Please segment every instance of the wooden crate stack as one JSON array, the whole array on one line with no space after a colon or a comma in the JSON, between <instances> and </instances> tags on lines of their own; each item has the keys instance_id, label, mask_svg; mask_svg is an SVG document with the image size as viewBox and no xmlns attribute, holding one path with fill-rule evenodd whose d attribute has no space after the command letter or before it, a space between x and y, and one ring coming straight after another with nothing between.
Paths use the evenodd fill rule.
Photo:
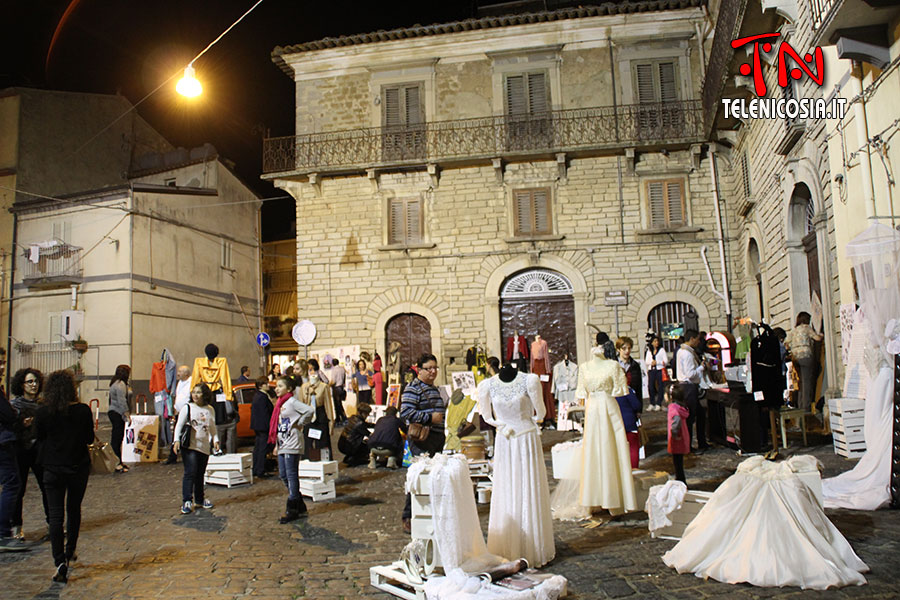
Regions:
<instances>
[{"instance_id":1,"label":"wooden crate stack","mask_svg":"<svg viewBox=\"0 0 900 600\"><path fill-rule=\"evenodd\" d=\"M836 454L849 458L858 457L865 453L866 448L864 434L865 400L853 398L833 398L828 401L834 448Z\"/></svg>"},{"instance_id":2,"label":"wooden crate stack","mask_svg":"<svg viewBox=\"0 0 900 600\"><path fill-rule=\"evenodd\" d=\"M204 482L208 484L226 485L229 489L234 485L253 483L252 466L252 453L235 453L234 454L210 455L204 477Z\"/></svg>"},{"instance_id":3,"label":"wooden crate stack","mask_svg":"<svg viewBox=\"0 0 900 600\"><path fill-rule=\"evenodd\" d=\"M299 485L300 491L303 496L311 497L314 502L336 498L335 484L338 474L338 465L336 461L319 461L315 462L304 460L298 464Z\"/></svg>"}]
</instances>

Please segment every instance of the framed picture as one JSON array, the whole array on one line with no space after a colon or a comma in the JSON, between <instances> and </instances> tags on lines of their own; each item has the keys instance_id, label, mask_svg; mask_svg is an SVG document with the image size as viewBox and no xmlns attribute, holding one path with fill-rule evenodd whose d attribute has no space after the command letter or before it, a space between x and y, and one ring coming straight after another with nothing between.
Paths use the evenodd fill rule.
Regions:
<instances>
[{"instance_id":1,"label":"framed picture","mask_svg":"<svg viewBox=\"0 0 900 600\"><path fill-rule=\"evenodd\" d=\"M452 386L452 390L461 389L466 396L474 397L476 390L475 374L470 371L451 372Z\"/></svg>"},{"instance_id":2,"label":"framed picture","mask_svg":"<svg viewBox=\"0 0 900 600\"><path fill-rule=\"evenodd\" d=\"M400 405L400 394L401 384L389 384L387 391L387 406L393 406L399 409Z\"/></svg>"}]
</instances>

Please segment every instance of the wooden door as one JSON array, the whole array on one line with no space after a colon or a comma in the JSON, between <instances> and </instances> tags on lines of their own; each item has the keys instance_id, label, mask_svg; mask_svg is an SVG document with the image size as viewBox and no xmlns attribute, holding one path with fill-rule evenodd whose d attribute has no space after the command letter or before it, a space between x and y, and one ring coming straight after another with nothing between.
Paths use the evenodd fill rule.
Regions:
<instances>
[{"instance_id":1,"label":"wooden door","mask_svg":"<svg viewBox=\"0 0 900 600\"><path fill-rule=\"evenodd\" d=\"M430 323L425 317L412 313L405 313L393 317L387 324L385 329L386 343L385 348L389 349L394 341L400 343L400 372L405 372L424 353L432 353Z\"/></svg>"},{"instance_id":2,"label":"wooden door","mask_svg":"<svg viewBox=\"0 0 900 600\"><path fill-rule=\"evenodd\" d=\"M500 300L502 351L501 363L506 361L506 341L516 331L521 335L525 336L528 344L532 342L537 334L547 341L550 354L551 368L568 353L571 360L578 361L577 352L574 301L571 296L561 296L544 299L517 299Z\"/></svg>"}]
</instances>

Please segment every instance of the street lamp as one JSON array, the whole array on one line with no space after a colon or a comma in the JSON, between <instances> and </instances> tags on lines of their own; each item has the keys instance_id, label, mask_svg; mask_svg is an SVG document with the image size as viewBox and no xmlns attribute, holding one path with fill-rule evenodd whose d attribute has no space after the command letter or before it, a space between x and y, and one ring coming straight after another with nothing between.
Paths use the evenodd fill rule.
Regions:
<instances>
[{"instance_id":1,"label":"street lamp","mask_svg":"<svg viewBox=\"0 0 900 600\"><path fill-rule=\"evenodd\" d=\"M192 98L199 96L202 92L202 86L195 76L195 71L191 63L185 67L183 78L179 80L176 86L176 91L185 97Z\"/></svg>"}]
</instances>

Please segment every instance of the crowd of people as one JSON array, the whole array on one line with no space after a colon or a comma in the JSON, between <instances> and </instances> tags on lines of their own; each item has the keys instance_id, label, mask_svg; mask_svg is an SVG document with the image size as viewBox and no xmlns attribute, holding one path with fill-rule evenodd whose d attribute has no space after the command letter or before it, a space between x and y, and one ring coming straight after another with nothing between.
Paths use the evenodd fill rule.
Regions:
<instances>
[{"instance_id":1,"label":"crowd of people","mask_svg":"<svg viewBox=\"0 0 900 600\"><path fill-rule=\"evenodd\" d=\"M299 460L329 460L335 446L348 466L399 468L404 456L434 455L479 426L492 429L478 414L477 403L447 402L435 384L439 370L437 357L424 353L411 370L415 376L404 384L399 407L388 406L376 423L369 422L373 404L385 404L384 375L379 361L358 360L349 374L337 358L323 368L315 359L299 360L283 372L277 363L266 376L251 380L249 367L241 367L241 381L254 382L257 389L251 405L250 427L254 433L252 472L256 478L273 477L271 455L277 456L277 473L287 492L285 511L278 521L287 524L308 514L299 486ZM94 424L89 408L78 400L76 383L70 371L57 371L46 377L36 368L19 369L10 380L11 401L0 387L0 551L24 551L23 504L29 473L33 473L40 491L53 554L54 581L66 582L70 563L76 560L81 508L92 464L87 446L95 441ZM675 478L685 482L684 454L704 452L708 448L701 384L710 367L702 331L686 330L674 357L670 357L658 335L648 335L642 356L627 335L613 341L604 333L597 337L603 360L616 365L627 384L615 398L619 410L612 415L612 428L624 430L624 452L631 467L637 469L641 444L640 423L642 412L666 411L667 450L672 456ZM192 386L192 370L186 364L177 368L169 424L174 428L167 463L183 460L181 512L187 515L199 507L212 510L213 504L204 494L204 475L210 454L236 451L235 425L239 417L235 404L230 411L215 399L214 391L203 381ZM809 326L810 315L801 312L790 335L781 334L783 358L790 351L800 376L799 404L806 409L814 403L816 363L812 347L822 338ZM133 397L129 365L119 365L110 381L108 415L117 473L129 471L121 456L123 433L132 416ZM496 357L487 358L487 377L497 376L504 367ZM343 402L349 389L357 396L356 408L348 419ZM402 513L403 528L409 531L411 512L409 495ZM6 364L0 360L0 377ZM451 403L459 414L451 415ZM644 407L644 388L649 400Z\"/></svg>"}]
</instances>

